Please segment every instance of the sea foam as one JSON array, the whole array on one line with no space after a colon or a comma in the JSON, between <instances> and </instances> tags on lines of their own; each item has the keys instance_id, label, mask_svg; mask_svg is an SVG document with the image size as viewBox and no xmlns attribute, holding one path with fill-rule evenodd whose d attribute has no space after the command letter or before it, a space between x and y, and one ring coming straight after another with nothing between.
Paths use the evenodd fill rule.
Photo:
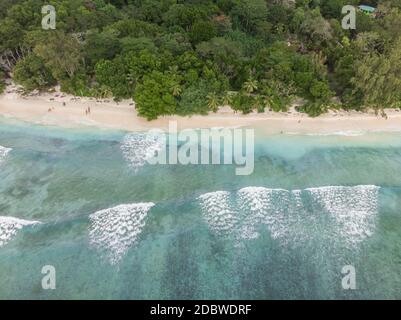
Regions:
<instances>
[{"instance_id":1,"label":"sea foam","mask_svg":"<svg viewBox=\"0 0 401 320\"><path fill-rule=\"evenodd\" d=\"M136 203L132 204L125 204L96 212L90 215L91 224L89 234L91 245L98 249L105 258L109 260L112 265L119 263L130 247L136 243L140 234L145 226L146 218L149 211L154 205L154 203Z\"/></svg>"},{"instance_id":2,"label":"sea foam","mask_svg":"<svg viewBox=\"0 0 401 320\"><path fill-rule=\"evenodd\" d=\"M124 157L131 167L136 170L141 167L145 165L147 161L155 156L157 152L163 150L166 144L166 140L163 135L147 133L135 133L131 134L127 134L124 138L121 145L121 150Z\"/></svg>"},{"instance_id":3,"label":"sea foam","mask_svg":"<svg viewBox=\"0 0 401 320\"><path fill-rule=\"evenodd\" d=\"M4 161L8 154L12 149L1 146L0 147L0 164Z\"/></svg>"},{"instance_id":4,"label":"sea foam","mask_svg":"<svg viewBox=\"0 0 401 320\"><path fill-rule=\"evenodd\" d=\"M1 247L8 243L14 237L15 237L19 230L26 226L31 225L40 224L40 222L36 221L32 221L20 219L12 217L4 216L0 216L0 247Z\"/></svg>"},{"instance_id":5,"label":"sea foam","mask_svg":"<svg viewBox=\"0 0 401 320\"><path fill-rule=\"evenodd\" d=\"M353 187L341 186L334 186L296 190L272 189L261 187L246 187L233 193L222 191L206 194L199 197L199 201L204 219L212 231L221 235L229 235L238 241L253 239L260 236L261 226L267 228L271 237L283 245L300 246L312 240L326 241L329 245L333 242L345 248L356 248L359 243L373 234L378 210L378 193L379 187L366 185Z\"/></svg>"},{"instance_id":6,"label":"sea foam","mask_svg":"<svg viewBox=\"0 0 401 320\"><path fill-rule=\"evenodd\" d=\"M200 201L204 214L204 218L213 231L221 234L225 234L231 231L238 223L238 219L237 212L231 208L230 199L231 196L229 192L225 191L218 191L205 194L199 197Z\"/></svg>"},{"instance_id":7,"label":"sea foam","mask_svg":"<svg viewBox=\"0 0 401 320\"><path fill-rule=\"evenodd\" d=\"M312 196L316 203L320 204L328 214L333 223L336 227L337 238L340 238L345 241L350 245L356 244L373 234L375 226L375 220L378 209L378 187L371 185L362 185L364 186L346 187L334 187L312 188L304 190Z\"/></svg>"}]
</instances>

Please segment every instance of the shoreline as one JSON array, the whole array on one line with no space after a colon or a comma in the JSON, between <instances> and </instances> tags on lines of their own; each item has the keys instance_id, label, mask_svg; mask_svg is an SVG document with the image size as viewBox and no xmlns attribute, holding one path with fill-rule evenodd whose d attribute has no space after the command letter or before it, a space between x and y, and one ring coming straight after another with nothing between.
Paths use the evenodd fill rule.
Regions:
<instances>
[{"instance_id":1,"label":"shoreline","mask_svg":"<svg viewBox=\"0 0 401 320\"><path fill-rule=\"evenodd\" d=\"M359 135L359 133L401 131L401 110L386 109L387 119L370 112L365 113L354 111L331 111L316 118L311 118L307 115L298 112L293 108L287 113L279 113L275 112L253 113L246 115L236 113L229 107L221 107L218 112L207 115L179 116L165 116L153 121L149 121L137 115L133 101L127 100L119 102L115 102L109 99L101 99L82 97L76 97L62 93L57 89L51 93L43 93L36 95L22 96L14 84L6 88L5 92L0 97L0 116L20 120L31 123L66 128L73 128L92 127L104 129L131 131L145 131L156 128L166 130L170 121L177 121L178 129L194 129L220 127L251 127L262 131L267 134L287 133L292 134L330 134ZM84 113L90 106L90 114Z\"/></svg>"}]
</instances>

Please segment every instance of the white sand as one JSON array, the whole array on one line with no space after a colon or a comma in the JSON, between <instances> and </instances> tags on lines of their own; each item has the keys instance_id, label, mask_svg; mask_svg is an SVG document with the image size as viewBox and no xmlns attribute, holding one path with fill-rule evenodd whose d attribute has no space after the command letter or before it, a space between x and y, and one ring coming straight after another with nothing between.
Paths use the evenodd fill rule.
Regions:
<instances>
[{"instance_id":1,"label":"white sand","mask_svg":"<svg viewBox=\"0 0 401 320\"><path fill-rule=\"evenodd\" d=\"M53 93L47 93L38 95L22 96L18 91L18 87L10 85L0 97L0 116L8 117L38 124L49 125L71 128L86 126L133 131L143 131L153 128L167 129L170 120L177 121L179 128L237 127L242 126L256 127L268 133L343 133L353 133L377 131L401 131L401 110L386 109L387 119L376 115L372 112L367 113L339 111L332 111L317 118L310 118L305 114L299 113L293 110L287 113L281 113L269 112L244 115L236 113L228 107L223 107L216 113L211 113L207 116L193 116L189 117L173 116L166 116L150 122L138 116L132 101L125 101L118 103L111 100L98 100L94 98L81 98L61 93L57 90ZM91 110L90 115L84 112L89 106Z\"/></svg>"}]
</instances>

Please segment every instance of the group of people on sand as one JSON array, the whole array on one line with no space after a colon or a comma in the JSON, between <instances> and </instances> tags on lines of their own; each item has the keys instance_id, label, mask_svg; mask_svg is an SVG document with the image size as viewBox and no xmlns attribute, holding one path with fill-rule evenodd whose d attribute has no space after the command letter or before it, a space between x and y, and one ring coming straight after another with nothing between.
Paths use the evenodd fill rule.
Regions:
<instances>
[{"instance_id":1,"label":"group of people on sand","mask_svg":"<svg viewBox=\"0 0 401 320\"><path fill-rule=\"evenodd\" d=\"M88 106L85 110L85 115L89 115L91 112L91 108L89 107ZM50 108L49 107L48 112L51 112L56 109L55 108L54 106ZM64 106L66 105L64 101L63 106Z\"/></svg>"},{"instance_id":2,"label":"group of people on sand","mask_svg":"<svg viewBox=\"0 0 401 320\"><path fill-rule=\"evenodd\" d=\"M55 107L54 106L50 108L49 107L48 112L54 111L52 110L55 110ZM62 105L65 106L66 106L66 102L62 102Z\"/></svg>"}]
</instances>

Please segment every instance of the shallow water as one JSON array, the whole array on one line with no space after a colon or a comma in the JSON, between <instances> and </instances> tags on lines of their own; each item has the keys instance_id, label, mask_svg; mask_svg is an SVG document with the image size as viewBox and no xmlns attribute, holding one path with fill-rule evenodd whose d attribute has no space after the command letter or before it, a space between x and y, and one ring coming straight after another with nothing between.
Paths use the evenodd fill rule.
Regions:
<instances>
[{"instance_id":1,"label":"shallow water","mask_svg":"<svg viewBox=\"0 0 401 320\"><path fill-rule=\"evenodd\" d=\"M236 176L234 165L147 165L145 149L158 147L159 140L153 143L139 134L86 129L66 130L25 124L9 120L0 120L0 242L0 298L37 299L114 299L309 299L401 298L401 133L377 133L347 136L337 135L319 136L288 134L267 137L257 132L255 170L251 176ZM43 290L41 269L45 265L53 265L56 270L57 290ZM343 290L341 269L346 265L355 266L357 290Z\"/></svg>"}]
</instances>

